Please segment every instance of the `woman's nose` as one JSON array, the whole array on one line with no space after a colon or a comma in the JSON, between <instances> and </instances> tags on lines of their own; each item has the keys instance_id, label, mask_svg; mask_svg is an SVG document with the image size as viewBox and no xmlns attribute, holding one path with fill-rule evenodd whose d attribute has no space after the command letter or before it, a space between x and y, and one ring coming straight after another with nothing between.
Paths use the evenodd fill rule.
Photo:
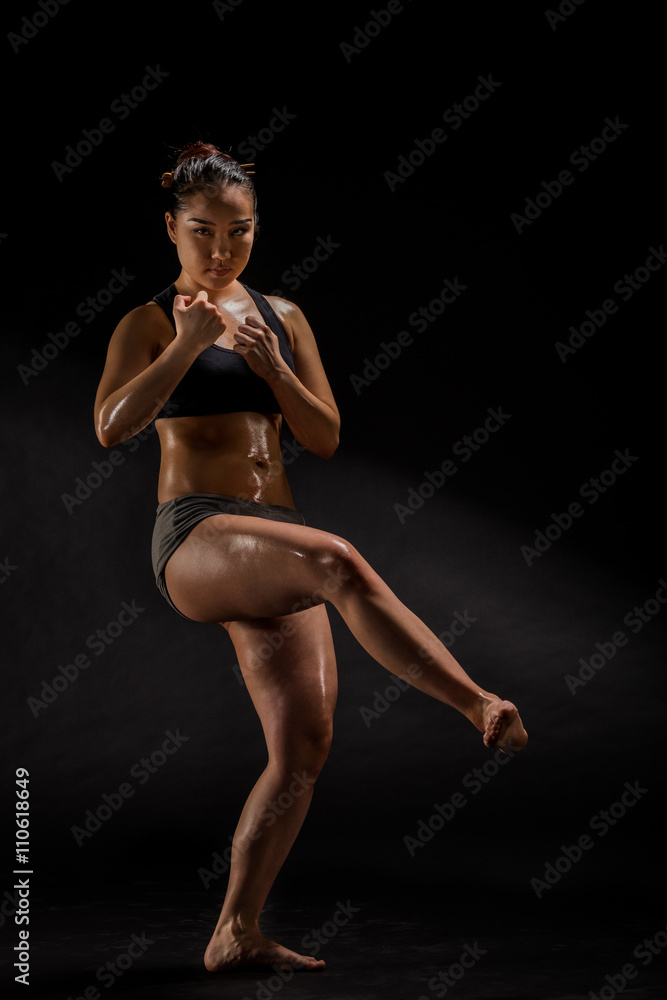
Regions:
<instances>
[{"instance_id":1,"label":"woman's nose","mask_svg":"<svg viewBox=\"0 0 667 1000\"><path fill-rule=\"evenodd\" d=\"M225 244L220 244L213 249L212 255L214 259L224 260L230 257L231 255L229 248Z\"/></svg>"}]
</instances>

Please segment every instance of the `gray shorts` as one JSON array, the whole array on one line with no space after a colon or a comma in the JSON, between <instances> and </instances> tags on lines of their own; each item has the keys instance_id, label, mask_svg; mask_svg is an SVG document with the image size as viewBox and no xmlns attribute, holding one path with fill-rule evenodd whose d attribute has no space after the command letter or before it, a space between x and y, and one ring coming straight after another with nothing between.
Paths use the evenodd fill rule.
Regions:
<instances>
[{"instance_id":1,"label":"gray shorts","mask_svg":"<svg viewBox=\"0 0 667 1000\"><path fill-rule=\"evenodd\" d=\"M172 608L184 617L171 600L165 583L164 572L167 561L199 521L216 514L231 514L260 517L272 520L304 525L305 520L302 514L293 508L262 503L230 496L204 493L183 495L159 504L156 513L156 519L152 539L152 562L158 588Z\"/></svg>"}]
</instances>

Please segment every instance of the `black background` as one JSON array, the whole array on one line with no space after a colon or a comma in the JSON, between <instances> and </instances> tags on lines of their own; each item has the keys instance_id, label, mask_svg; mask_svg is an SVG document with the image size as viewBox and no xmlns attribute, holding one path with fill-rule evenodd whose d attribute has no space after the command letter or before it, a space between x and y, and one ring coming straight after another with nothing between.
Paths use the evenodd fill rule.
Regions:
<instances>
[{"instance_id":1,"label":"black background","mask_svg":"<svg viewBox=\"0 0 667 1000\"><path fill-rule=\"evenodd\" d=\"M1 253L4 257L2 595L4 613L3 862L11 886L15 768L30 770L33 885L80 885L84 901L93 884L178 875L195 889L228 839L265 756L258 719L236 675L234 651L222 628L189 623L175 615L154 587L149 554L159 457L154 433L120 449L124 461L79 504L63 502L109 453L96 441L91 410L109 338L121 316L175 280L178 265L162 221L165 206L159 179L175 148L197 137L245 158L249 137L268 129L277 109L294 117L254 155L262 230L243 280L266 294L280 290L300 305L313 326L342 417L341 446L329 462L304 453L289 463L295 501L310 523L347 537L437 634L449 628L457 613L476 619L451 649L478 682L518 702L531 739L528 751L499 771L413 858L403 842L491 758L465 720L413 690L365 724L362 713L393 680L354 641L332 610L340 677L335 741L307 822L274 890L288 898L317 876L348 896L374 885L415 906L432 894L489 889L514 895L530 922L558 902L591 907L591 921L605 899L649 914L660 882L661 838L656 826L663 783L664 606L635 632L622 620L654 597L667 573L663 544L662 268L624 302L613 286L665 241L658 26L649 5L635 4L620 16L589 0L552 27L541 5L406 3L362 49L344 52L380 4L212 4L194 0L177 11L159 4L83 5L72 0L16 50L7 37ZM532 884L623 792L626 781L647 790L590 852L539 899ZM79 847L71 831L128 779L136 793ZM554 347L611 297L619 310L564 363ZM577 500L584 513L529 566L520 549ZM130 777L130 768L177 729L189 739L144 785ZM574 695L565 680L621 629L629 641ZM511 217L566 168L574 182L518 232ZM457 474L402 520L396 510L447 457L456 460ZM449 137L391 191L385 175L438 127ZM86 648L86 638L117 618L124 601L144 609L99 657ZM36 714L29 705L77 654L88 651L92 664ZM466 463L452 449L498 408L511 416ZM364 387L350 380L404 329L412 344ZM59 180L53 167L107 116L115 129ZM466 290L420 333L408 317L438 296L446 277ZM107 287L114 269L132 280L89 324L76 315L78 304ZM608 117L628 127L581 173L569 155L601 135ZM158 65L167 77L123 120L109 108ZM455 131L442 118L490 75L499 86ZM617 450L634 459L593 505L580 497L581 486L610 468ZM81 330L39 372L24 376L53 333L78 320ZM320 237L339 245L298 288L284 274L311 255ZM3 34L17 33L39 7L21 4L9 8ZM222 899L223 878L209 888L212 907Z\"/></svg>"}]
</instances>

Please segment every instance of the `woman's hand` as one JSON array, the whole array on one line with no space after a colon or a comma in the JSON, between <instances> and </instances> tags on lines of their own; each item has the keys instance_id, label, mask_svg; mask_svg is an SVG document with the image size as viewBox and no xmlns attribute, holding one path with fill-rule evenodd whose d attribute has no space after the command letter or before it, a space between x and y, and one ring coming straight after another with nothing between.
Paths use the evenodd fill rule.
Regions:
<instances>
[{"instance_id":1,"label":"woman's hand","mask_svg":"<svg viewBox=\"0 0 667 1000\"><path fill-rule=\"evenodd\" d=\"M240 324L234 336L236 343L233 350L243 356L254 373L268 381L274 376L290 370L280 352L278 337L269 328L254 317L248 315L245 324Z\"/></svg>"},{"instance_id":2,"label":"woman's hand","mask_svg":"<svg viewBox=\"0 0 667 1000\"><path fill-rule=\"evenodd\" d=\"M187 347L195 349L200 353L215 342L225 332L226 324L216 306L208 301L208 293L202 289L193 300L191 296L177 294L174 299L173 312L178 339Z\"/></svg>"}]
</instances>

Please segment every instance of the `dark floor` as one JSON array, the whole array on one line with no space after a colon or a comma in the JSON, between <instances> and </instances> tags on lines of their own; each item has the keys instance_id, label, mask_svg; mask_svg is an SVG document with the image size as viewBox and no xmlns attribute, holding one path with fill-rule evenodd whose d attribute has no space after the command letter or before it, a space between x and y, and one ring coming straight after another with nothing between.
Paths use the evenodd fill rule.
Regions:
<instances>
[{"instance_id":1,"label":"dark floor","mask_svg":"<svg viewBox=\"0 0 667 1000\"><path fill-rule=\"evenodd\" d=\"M326 971L292 976L275 972L213 975L203 969L202 954L216 916L218 897L189 883L169 886L156 881L100 889L83 886L66 890L52 888L48 896L33 902L30 927L31 967L29 997L65 1000L115 998L269 1000L281 993L292 1000L394 1000L433 1000L440 997L515 1000L610 1000L619 993L628 1000L667 997L667 956L659 953L667 941L665 916L656 906L589 895L556 909L552 902L542 907L453 891L402 888L393 898L367 889L350 899L349 883L339 892L310 885L287 900L276 899L267 907L263 929L268 936L327 960ZM17 929L9 918L0 932L14 946ZM14 976L7 963L1 974L5 984ZM641 942L651 941L653 952Z\"/></svg>"}]
</instances>

